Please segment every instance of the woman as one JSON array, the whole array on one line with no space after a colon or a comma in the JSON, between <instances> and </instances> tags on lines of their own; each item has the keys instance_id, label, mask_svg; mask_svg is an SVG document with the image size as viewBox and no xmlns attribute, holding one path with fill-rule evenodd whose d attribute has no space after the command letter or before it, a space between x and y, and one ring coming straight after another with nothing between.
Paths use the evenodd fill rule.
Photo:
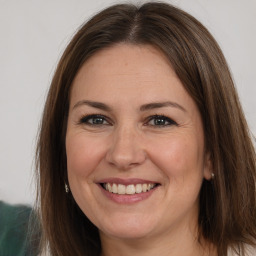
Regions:
<instances>
[{"instance_id":1,"label":"woman","mask_svg":"<svg viewBox=\"0 0 256 256\"><path fill-rule=\"evenodd\" d=\"M59 63L50 88L43 115L37 153L38 173L38 191L43 234L42 245L49 248L51 255L156 255L222 255L249 255L248 246L255 245L256 232L255 213L255 153L248 130L226 61L215 40L199 22L188 14L170 5L163 3L148 3L138 7L131 5L116 5L102 11L81 27L68 46Z\"/></svg>"}]
</instances>

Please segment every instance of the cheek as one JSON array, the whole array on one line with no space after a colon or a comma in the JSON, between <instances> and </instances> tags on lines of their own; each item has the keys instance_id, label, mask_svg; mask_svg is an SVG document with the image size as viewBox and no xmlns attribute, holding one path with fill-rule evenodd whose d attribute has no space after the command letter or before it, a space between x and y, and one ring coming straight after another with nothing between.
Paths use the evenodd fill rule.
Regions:
<instances>
[{"instance_id":1,"label":"cheek","mask_svg":"<svg viewBox=\"0 0 256 256\"><path fill-rule=\"evenodd\" d=\"M95 169L99 162L101 161L103 153L103 148L102 144L97 140L83 136L75 135L67 135L66 140L67 167L69 175L75 175L83 177L90 175Z\"/></svg>"},{"instance_id":2,"label":"cheek","mask_svg":"<svg viewBox=\"0 0 256 256\"><path fill-rule=\"evenodd\" d=\"M196 172L201 176L203 175L203 144L199 138L192 136L183 136L179 136L171 137L162 141L162 142L158 140L151 149L151 158L155 163L158 166L164 171L167 176L171 176L176 177L182 176L183 178L187 176L193 176L197 177Z\"/></svg>"}]
</instances>

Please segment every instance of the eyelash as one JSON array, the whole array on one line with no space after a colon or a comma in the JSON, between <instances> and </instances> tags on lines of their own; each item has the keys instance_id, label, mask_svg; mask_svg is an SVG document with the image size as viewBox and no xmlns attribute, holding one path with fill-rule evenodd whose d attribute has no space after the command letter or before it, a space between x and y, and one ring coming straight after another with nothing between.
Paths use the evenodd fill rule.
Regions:
<instances>
[{"instance_id":1,"label":"eyelash","mask_svg":"<svg viewBox=\"0 0 256 256\"><path fill-rule=\"evenodd\" d=\"M177 123L173 120L171 118L167 117L164 115L157 115L159 114L151 116L147 119L147 121L145 125L147 126L149 125L154 127L159 126L156 128L160 127L164 127L174 125L178 126L177 125ZM161 121L168 122L168 124L162 124L156 125L156 123L155 123L157 119ZM153 120L155 120L154 125L150 125L149 122Z\"/></svg>"},{"instance_id":2,"label":"eyelash","mask_svg":"<svg viewBox=\"0 0 256 256\"><path fill-rule=\"evenodd\" d=\"M84 116L79 120L79 124L85 124L91 126L97 126L106 125L104 124L90 123L89 120L92 119L97 119L95 118L101 119L104 121L102 122L107 121L109 126L109 124L111 125L110 121L109 120L106 116L98 114L91 114L89 115Z\"/></svg>"},{"instance_id":3,"label":"eyelash","mask_svg":"<svg viewBox=\"0 0 256 256\"><path fill-rule=\"evenodd\" d=\"M149 117L146 120L146 124L145 122L144 126L151 126L155 128L159 128L159 127L163 128L164 127L173 125L177 126L178 125L175 121L170 118L165 116L166 115L161 115L157 114ZM112 125L112 124L106 116L98 114L92 114L84 116L79 120L79 124L83 124L91 126L99 126L108 125ZM89 122L89 121L93 119L98 119L96 118L101 119L103 123L92 123L95 121ZM157 119L161 121L159 122L163 122L165 123L163 124L158 124L157 126L156 121ZM152 121L154 121L154 124L148 124ZM107 122L107 124L104 124L104 122ZM168 123L169 124L165 124L167 121Z\"/></svg>"}]
</instances>

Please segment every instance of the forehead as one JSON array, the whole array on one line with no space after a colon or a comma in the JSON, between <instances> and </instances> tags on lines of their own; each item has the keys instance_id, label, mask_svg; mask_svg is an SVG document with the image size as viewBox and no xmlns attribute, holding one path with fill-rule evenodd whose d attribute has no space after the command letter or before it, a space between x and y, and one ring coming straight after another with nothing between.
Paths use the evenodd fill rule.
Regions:
<instances>
[{"instance_id":1,"label":"forehead","mask_svg":"<svg viewBox=\"0 0 256 256\"><path fill-rule=\"evenodd\" d=\"M153 59L156 66L158 66L164 63L171 68L170 62L164 54L164 53L157 48L151 45L147 44L143 44L137 45L127 43L120 43L110 47L102 49L86 61L84 65L93 68L95 63L99 64L100 63L104 65L107 64L106 69L111 66L116 65L121 68L120 64L124 64L128 72L130 71L134 72L133 68L136 66L140 66L141 62L145 62L143 63L143 67L147 68L146 62L148 62L150 67L152 66L151 60ZM138 61L134 62L134 57L136 57ZM108 62L111 61L111 63Z\"/></svg>"},{"instance_id":2,"label":"forehead","mask_svg":"<svg viewBox=\"0 0 256 256\"><path fill-rule=\"evenodd\" d=\"M107 83L109 90L114 85L116 90L117 88L124 87L128 82L131 89L134 85L137 89L141 84L139 83L150 84L151 81L156 86L161 85L163 80L167 78L173 78L178 79L169 62L163 53L154 47L149 45L143 45L139 46L123 44L119 44L106 49L101 50L86 61L78 72L72 84L72 92L75 87L83 87L88 89L92 84L102 89Z\"/></svg>"},{"instance_id":3,"label":"forehead","mask_svg":"<svg viewBox=\"0 0 256 256\"><path fill-rule=\"evenodd\" d=\"M90 75L92 76L96 74L100 79L102 76L109 77L112 75L124 75L135 76L140 74L148 77L152 76L152 69L155 69L155 71L170 72L174 73L171 66L170 62L162 52L156 48L150 45L137 45L127 44L121 43L105 49L103 49L98 52L86 61L76 75L75 80L87 77ZM86 72L87 69L90 72Z\"/></svg>"},{"instance_id":4,"label":"forehead","mask_svg":"<svg viewBox=\"0 0 256 256\"><path fill-rule=\"evenodd\" d=\"M185 90L181 82L175 73L167 57L158 49L150 45L141 45L119 44L100 51L87 60L78 72L72 84L71 96L71 105L75 103L73 101L83 100L81 97L89 97L89 100L94 100L103 99L107 103L113 103L118 96L123 97L123 100L133 100L143 96L144 101L172 100L181 98L189 100L189 96ZM159 99L160 95L163 98Z\"/></svg>"}]
</instances>

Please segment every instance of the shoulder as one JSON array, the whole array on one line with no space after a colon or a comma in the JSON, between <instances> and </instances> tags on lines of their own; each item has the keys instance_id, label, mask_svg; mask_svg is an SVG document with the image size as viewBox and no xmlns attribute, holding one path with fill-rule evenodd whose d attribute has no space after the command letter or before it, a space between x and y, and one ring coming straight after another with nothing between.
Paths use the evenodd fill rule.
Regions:
<instances>
[{"instance_id":1,"label":"shoulder","mask_svg":"<svg viewBox=\"0 0 256 256\"><path fill-rule=\"evenodd\" d=\"M31 207L24 205L10 205L4 202L0 201L0 231L1 229L0 236L0 255L18 255L19 252L25 250L25 245L27 233L28 229L29 217L31 213Z\"/></svg>"},{"instance_id":2,"label":"shoulder","mask_svg":"<svg viewBox=\"0 0 256 256\"><path fill-rule=\"evenodd\" d=\"M256 254L256 247L249 246L246 248L246 252L248 256L255 256Z\"/></svg>"},{"instance_id":3,"label":"shoulder","mask_svg":"<svg viewBox=\"0 0 256 256\"><path fill-rule=\"evenodd\" d=\"M245 256L255 256L256 254L256 246L251 246L247 245L246 247L245 245ZM228 256L240 256L232 250L230 249L228 252Z\"/></svg>"}]
</instances>

